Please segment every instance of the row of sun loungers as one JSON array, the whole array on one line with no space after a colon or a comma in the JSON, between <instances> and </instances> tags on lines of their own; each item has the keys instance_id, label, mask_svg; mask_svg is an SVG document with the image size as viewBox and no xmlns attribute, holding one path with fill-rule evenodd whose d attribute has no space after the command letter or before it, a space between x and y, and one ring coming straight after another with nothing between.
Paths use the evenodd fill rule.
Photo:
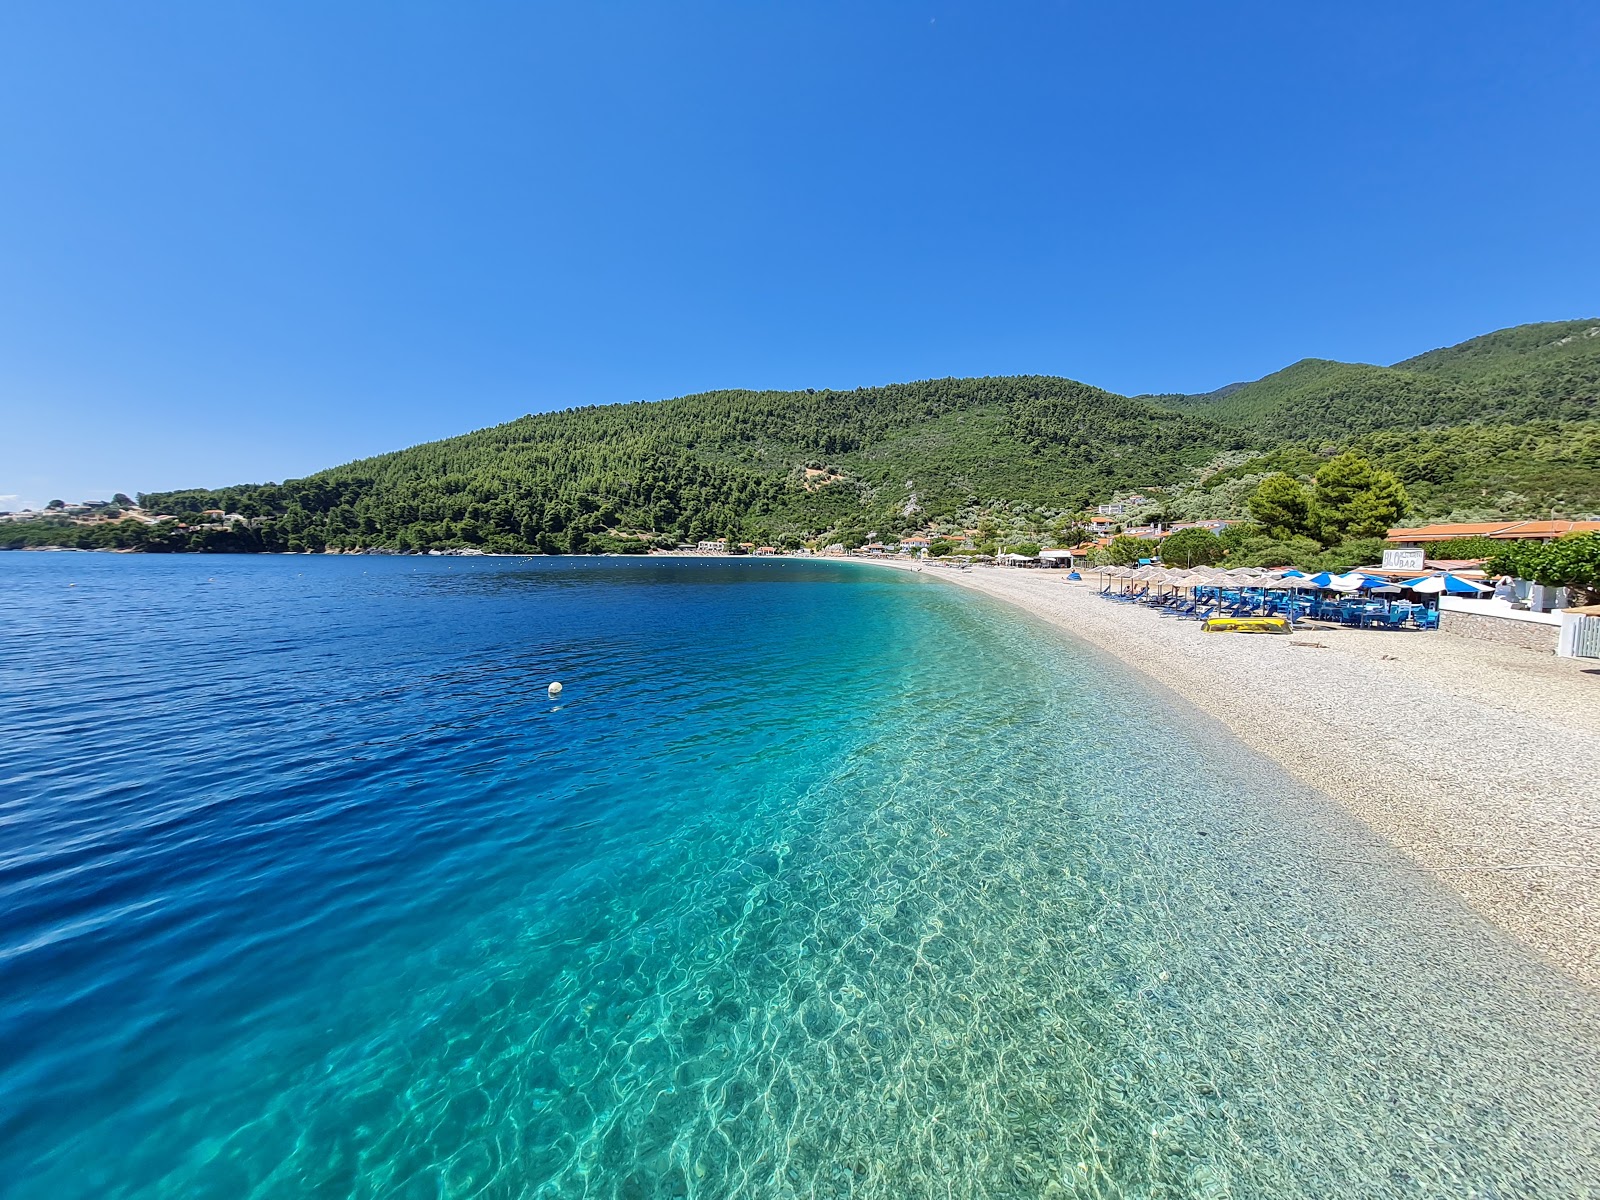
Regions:
<instances>
[{"instance_id":1,"label":"row of sun loungers","mask_svg":"<svg viewBox=\"0 0 1600 1200\"><path fill-rule=\"evenodd\" d=\"M1415 602L1358 598L1291 595L1246 588L1196 588L1187 593L1152 590L1148 585L1124 591L1109 586L1098 593L1109 601L1146 607L1164 617L1200 621L1216 617L1280 616L1291 622L1309 618L1354 627L1392 629L1438 629L1438 610Z\"/></svg>"}]
</instances>

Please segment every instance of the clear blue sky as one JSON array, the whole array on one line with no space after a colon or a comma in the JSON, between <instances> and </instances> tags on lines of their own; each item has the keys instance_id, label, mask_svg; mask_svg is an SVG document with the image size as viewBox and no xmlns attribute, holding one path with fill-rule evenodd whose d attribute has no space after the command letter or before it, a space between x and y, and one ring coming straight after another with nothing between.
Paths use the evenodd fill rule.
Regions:
<instances>
[{"instance_id":1,"label":"clear blue sky","mask_svg":"<svg viewBox=\"0 0 1600 1200\"><path fill-rule=\"evenodd\" d=\"M553 407L663 397L716 387L844 387L946 375L1051 372L1124 392L1204 390L1314 356L1386 362L1512 323L1600 314L1600 9L1586 3L1222 4L784 4L35 3L0 8L0 496L0 504L280 478Z\"/></svg>"}]
</instances>

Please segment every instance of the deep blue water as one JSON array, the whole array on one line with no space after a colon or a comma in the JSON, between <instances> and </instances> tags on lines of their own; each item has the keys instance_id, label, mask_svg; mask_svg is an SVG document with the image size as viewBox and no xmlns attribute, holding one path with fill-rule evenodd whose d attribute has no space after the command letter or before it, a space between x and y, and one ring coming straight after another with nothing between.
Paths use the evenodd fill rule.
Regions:
<instances>
[{"instance_id":1,"label":"deep blue water","mask_svg":"<svg viewBox=\"0 0 1600 1200\"><path fill-rule=\"evenodd\" d=\"M19 1200L117 1197L1576 1196L1600 1194L1596 1000L1499 938L1340 813L1120 666L998 604L931 580L849 563L193 557L0 555L0 714L0 1192Z\"/></svg>"}]
</instances>

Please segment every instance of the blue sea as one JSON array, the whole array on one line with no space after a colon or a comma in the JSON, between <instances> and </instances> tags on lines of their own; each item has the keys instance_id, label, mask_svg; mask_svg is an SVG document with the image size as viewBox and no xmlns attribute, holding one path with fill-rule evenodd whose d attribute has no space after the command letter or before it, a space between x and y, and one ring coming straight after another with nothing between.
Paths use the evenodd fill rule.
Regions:
<instances>
[{"instance_id":1,"label":"blue sea","mask_svg":"<svg viewBox=\"0 0 1600 1200\"><path fill-rule=\"evenodd\" d=\"M1506 941L1332 805L1139 676L1015 610L935 579L850 562L62 555L0 555L0 1191L13 1200L172 1197L944 1197L1580 1197L1600 1194L1600 1001Z\"/></svg>"}]
</instances>

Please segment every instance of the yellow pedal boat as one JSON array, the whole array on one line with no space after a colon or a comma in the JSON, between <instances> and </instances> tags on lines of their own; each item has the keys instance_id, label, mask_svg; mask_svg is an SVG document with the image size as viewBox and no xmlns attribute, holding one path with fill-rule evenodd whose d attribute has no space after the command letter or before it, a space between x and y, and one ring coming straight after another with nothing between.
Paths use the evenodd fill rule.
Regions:
<instances>
[{"instance_id":1,"label":"yellow pedal boat","mask_svg":"<svg viewBox=\"0 0 1600 1200\"><path fill-rule=\"evenodd\" d=\"M1214 617L1206 619L1202 627L1203 632L1228 632L1286 634L1292 632L1288 621L1281 617Z\"/></svg>"}]
</instances>

